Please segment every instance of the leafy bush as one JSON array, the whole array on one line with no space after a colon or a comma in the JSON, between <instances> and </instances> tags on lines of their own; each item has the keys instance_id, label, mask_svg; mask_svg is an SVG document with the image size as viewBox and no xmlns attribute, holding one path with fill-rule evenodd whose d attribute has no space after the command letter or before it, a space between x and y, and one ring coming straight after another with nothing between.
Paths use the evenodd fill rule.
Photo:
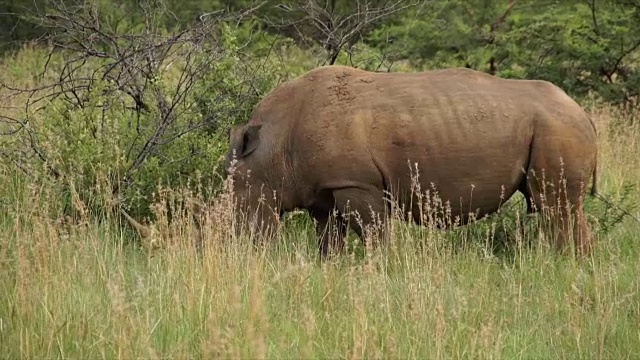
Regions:
<instances>
[{"instance_id":1,"label":"leafy bush","mask_svg":"<svg viewBox=\"0 0 640 360\"><path fill-rule=\"evenodd\" d=\"M282 78L270 54L263 59L246 56L242 51L253 53L270 42L268 38L252 38L251 23L232 28L222 19L170 35L161 29L156 33L144 33L135 23L109 32L101 30L73 9L62 8L55 16L50 16L52 28L68 30L53 38L60 44L66 44L63 51L53 51L43 58L48 81L35 86L30 84L22 88L11 87L14 102L30 100L11 116L5 116L11 137L2 137L4 160L17 165L34 179L51 177L63 183L74 183L81 197L100 203L92 210L103 211L109 199L99 200L99 194L114 194L137 215L149 215L148 208L157 186L198 186L204 189L214 189L219 182L215 174L227 144L226 134L229 126L246 121L259 99ZM96 27L95 32L87 33L75 24ZM97 32L102 41L92 40ZM60 198L69 205L68 196Z\"/></svg>"},{"instance_id":2,"label":"leafy bush","mask_svg":"<svg viewBox=\"0 0 640 360\"><path fill-rule=\"evenodd\" d=\"M640 55L640 7L630 2L614 1L599 3L591 2L559 1L541 5L533 1L488 2L483 0L430 2L413 10L400 21L386 23L366 38L366 42L379 49L386 49L398 58L410 61L415 68L436 68L460 66L472 68L505 77L550 80L574 96L582 98L594 92L609 102L619 104L630 103L637 107L640 84L640 70L637 65Z\"/></svg>"}]
</instances>

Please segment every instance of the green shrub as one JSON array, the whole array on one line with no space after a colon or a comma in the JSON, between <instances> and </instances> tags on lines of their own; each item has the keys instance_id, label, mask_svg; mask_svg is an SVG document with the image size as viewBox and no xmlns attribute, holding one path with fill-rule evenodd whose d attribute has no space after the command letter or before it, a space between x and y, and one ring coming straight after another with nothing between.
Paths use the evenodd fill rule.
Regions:
<instances>
[{"instance_id":1,"label":"green shrub","mask_svg":"<svg viewBox=\"0 0 640 360\"><path fill-rule=\"evenodd\" d=\"M282 69L271 59L247 57L241 53L242 46L256 52L267 40L253 41L240 28L218 25L220 42L195 45L186 42L176 45L171 43L157 45L166 47L165 51L175 51L174 55L157 58L161 63L151 70L134 73L128 83L118 81L130 71L120 67L118 76L106 77L107 69L116 62L99 58L91 58L70 71L76 53L67 51L50 58L47 71L75 79L75 83L46 85L36 94L43 99L35 106L27 106L15 116L21 121L11 126L12 137L2 137L7 164L17 165L33 178L52 177L62 183L74 183L81 198L96 202L93 211L104 211L108 199L99 200L99 194L115 194L135 215L146 216L155 190L161 185L174 188L180 186L199 187L210 192L219 185L218 166L227 145L226 131L233 125L247 121L258 100L282 78ZM60 196L61 200L71 208L68 196ZM111 191L103 191L106 185Z\"/></svg>"}]
</instances>

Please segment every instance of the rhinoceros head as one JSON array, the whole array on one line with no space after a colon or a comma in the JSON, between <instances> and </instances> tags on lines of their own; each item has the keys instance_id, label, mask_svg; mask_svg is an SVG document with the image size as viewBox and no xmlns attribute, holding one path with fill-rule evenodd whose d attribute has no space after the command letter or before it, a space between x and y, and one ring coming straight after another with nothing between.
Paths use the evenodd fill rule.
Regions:
<instances>
[{"instance_id":1,"label":"rhinoceros head","mask_svg":"<svg viewBox=\"0 0 640 360\"><path fill-rule=\"evenodd\" d=\"M237 221L240 226L253 232L259 232L258 241L271 237L277 226L279 216L274 207L273 190L269 184L268 177L269 170L265 155L268 150L265 146L266 142L261 136L262 125L239 125L229 130L229 149L226 155L224 168L227 179L232 181L232 196L235 204L234 209Z\"/></svg>"}]
</instances>

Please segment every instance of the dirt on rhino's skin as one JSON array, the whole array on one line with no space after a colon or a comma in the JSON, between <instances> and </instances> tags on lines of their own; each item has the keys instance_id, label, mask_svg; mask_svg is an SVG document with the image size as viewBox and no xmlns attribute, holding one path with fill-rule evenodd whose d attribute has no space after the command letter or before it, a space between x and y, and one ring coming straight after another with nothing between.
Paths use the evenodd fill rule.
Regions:
<instances>
[{"instance_id":1,"label":"dirt on rhino's skin","mask_svg":"<svg viewBox=\"0 0 640 360\"><path fill-rule=\"evenodd\" d=\"M376 73L343 66L324 66L277 86L259 103L247 123L232 129L226 167L235 158L233 176L240 209L252 214L267 238L279 214L296 209L306 209L316 221L321 254L342 249L345 231L348 226L362 238L385 239L384 225L369 234L365 232L378 213L383 220L390 212L386 194L392 194L394 202L409 213L408 219L423 224L424 217L416 203L416 174L421 191L435 191L444 204L449 202L451 217L459 216L459 224L493 213L518 190L526 196L529 213L568 201L573 205L570 212L565 205L555 209L551 217L559 232L557 246L563 249L572 234L578 253L589 254L592 242L590 229L582 215L583 200L592 176L595 193L597 147L595 126L584 110L561 89L547 81L503 79L470 69L458 68L415 73ZM344 216L333 219L330 215L334 209ZM567 225L568 216L574 217L574 226ZM257 201L262 192L263 202Z\"/></svg>"}]
</instances>

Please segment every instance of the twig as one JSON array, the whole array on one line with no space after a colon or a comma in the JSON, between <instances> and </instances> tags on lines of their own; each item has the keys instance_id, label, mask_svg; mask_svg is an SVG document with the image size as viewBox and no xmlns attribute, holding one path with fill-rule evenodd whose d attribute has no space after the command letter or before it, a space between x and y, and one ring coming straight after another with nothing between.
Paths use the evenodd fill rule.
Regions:
<instances>
[{"instance_id":1,"label":"twig","mask_svg":"<svg viewBox=\"0 0 640 360\"><path fill-rule=\"evenodd\" d=\"M615 208L620 211L625 215L631 218L632 219L636 222L640 224L640 219L639 219L628 211L624 209L618 205L614 203L601 194L600 193L596 193L592 195L605 203L611 207Z\"/></svg>"}]
</instances>

